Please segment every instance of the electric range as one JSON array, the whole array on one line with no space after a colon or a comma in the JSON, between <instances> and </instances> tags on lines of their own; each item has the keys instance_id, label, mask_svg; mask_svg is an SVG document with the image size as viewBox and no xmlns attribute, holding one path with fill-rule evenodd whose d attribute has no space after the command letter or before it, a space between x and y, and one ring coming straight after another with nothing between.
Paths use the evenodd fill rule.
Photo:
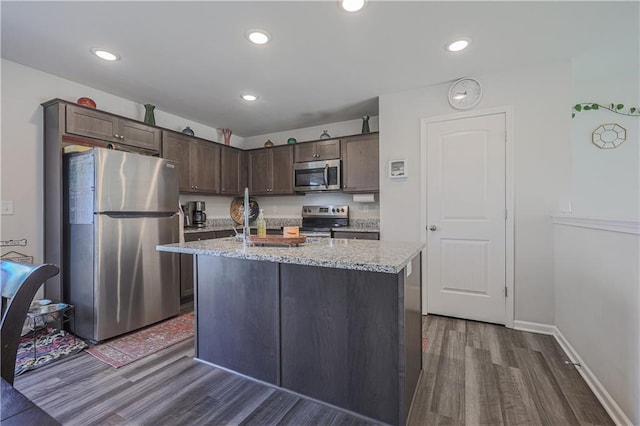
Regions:
<instances>
[{"instance_id":1,"label":"electric range","mask_svg":"<svg viewBox=\"0 0 640 426\"><path fill-rule=\"evenodd\" d=\"M349 225L349 205L324 205L322 206L302 206L302 225L300 229L300 234L309 237L321 237L330 238L332 229Z\"/></svg>"}]
</instances>

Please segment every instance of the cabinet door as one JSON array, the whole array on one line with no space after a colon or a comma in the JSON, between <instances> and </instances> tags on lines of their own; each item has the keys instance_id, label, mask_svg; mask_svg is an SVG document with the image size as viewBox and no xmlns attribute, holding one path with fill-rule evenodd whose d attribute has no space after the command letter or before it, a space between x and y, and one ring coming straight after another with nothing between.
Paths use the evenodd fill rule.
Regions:
<instances>
[{"instance_id":1,"label":"cabinet door","mask_svg":"<svg viewBox=\"0 0 640 426\"><path fill-rule=\"evenodd\" d=\"M347 138L342 140L342 162L343 166L342 173L343 192L379 192L379 158L378 135L374 135L360 136L352 138Z\"/></svg>"},{"instance_id":2,"label":"cabinet door","mask_svg":"<svg viewBox=\"0 0 640 426\"><path fill-rule=\"evenodd\" d=\"M191 143L189 139L169 132L163 132L162 157L166 159L177 161L179 164L179 192L191 192L192 190L190 179L190 170L191 166L190 161L190 147Z\"/></svg>"},{"instance_id":3,"label":"cabinet door","mask_svg":"<svg viewBox=\"0 0 640 426\"><path fill-rule=\"evenodd\" d=\"M66 105L66 131L67 133L96 138L112 142L121 142L118 132L118 119L110 115L100 112L78 106L70 105Z\"/></svg>"},{"instance_id":4,"label":"cabinet door","mask_svg":"<svg viewBox=\"0 0 640 426\"><path fill-rule=\"evenodd\" d=\"M315 153L314 143L301 143L294 145L294 154L295 162L301 162L312 161L316 160Z\"/></svg>"},{"instance_id":5,"label":"cabinet door","mask_svg":"<svg viewBox=\"0 0 640 426\"><path fill-rule=\"evenodd\" d=\"M196 140L191 143L191 180L193 187L193 191L198 193L215 194L219 193L220 183L220 144L212 143Z\"/></svg>"},{"instance_id":6,"label":"cabinet door","mask_svg":"<svg viewBox=\"0 0 640 426\"><path fill-rule=\"evenodd\" d=\"M270 194L294 194L293 179L293 148L290 146L283 146L281 147L271 148L272 156L272 184Z\"/></svg>"},{"instance_id":7,"label":"cabinet door","mask_svg":"<svg viewBox=\"0 0 640 426\"><path fill-rule=\"evenodd\" d=\"M319 160L340 159L341 152L340 149L340 139L330 140L319 142L314 142L316 156L315 159Z\"/></svg>"},{"instance_id":8,"label":"cabinet door","mask_svg":"<svg viewBox=\"0 0 640 426\"><path fill-rule=\"evenodd\" d=\"M160 151L161 139L161 130L144 124L126 120L119 119L119 132L121 143L132 146L155 151Z\"/></svg>"},{"instance_id":9,"label":"cabinet door","mask_svg":"<svg viewBox=\"0 0 640 426\"><path fill-rule=\"evenodd\" d=\"M220 163L221 177L220 194L237 195L242 191L242 152L238 150L224 146L221 146L221 158Z\"/></svg>"},{"instance_id":10,"label":"cabinet door","mask_svg":"<svg viewBox=\"0 0 640 426\"><path fill-rule=\"evenodd\" d=\"M272 148L264 148L266 149L253 150L248 153L248 160L249 176L248 183L250 194L255 195L266 195L270 194L271 186L272 182L271 173L272 166L271 153Z\"/></svg>"}]
</instances>

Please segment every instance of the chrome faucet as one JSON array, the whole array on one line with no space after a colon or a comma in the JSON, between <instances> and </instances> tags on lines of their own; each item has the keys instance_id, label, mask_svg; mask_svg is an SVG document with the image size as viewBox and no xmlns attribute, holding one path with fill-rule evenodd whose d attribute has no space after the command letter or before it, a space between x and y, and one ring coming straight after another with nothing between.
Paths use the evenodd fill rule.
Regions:
<instances>
[{"instance_id":1,"label":"chrome faucet","mask_svg":"<svg viewBox=\"0 0 640 426\"><path fill-rule=\"evenodd\" d=\"M243 243L245 246L247 241L247 237L250 231L249 222L250 211L249 196L249 192L248 187L245 187L244 194L244 210L243 233Z\"/></svg>"}]
</instances>

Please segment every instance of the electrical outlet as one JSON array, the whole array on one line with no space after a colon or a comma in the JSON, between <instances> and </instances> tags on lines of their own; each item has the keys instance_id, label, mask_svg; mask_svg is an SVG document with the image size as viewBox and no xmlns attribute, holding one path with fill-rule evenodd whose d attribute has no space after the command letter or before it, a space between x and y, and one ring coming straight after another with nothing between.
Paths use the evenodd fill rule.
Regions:
<instances>
[{"instance_id":1,"label":"electrical outlet","mask_svg":"<svg viewBox=\"0 0 640 426\"><path fill-rule=\"evenodd\" d=\"M2 200L1 205L1 214L4 215L13 215L14 213L13 201L6 201Z\"/></svg>"}]
</instances>

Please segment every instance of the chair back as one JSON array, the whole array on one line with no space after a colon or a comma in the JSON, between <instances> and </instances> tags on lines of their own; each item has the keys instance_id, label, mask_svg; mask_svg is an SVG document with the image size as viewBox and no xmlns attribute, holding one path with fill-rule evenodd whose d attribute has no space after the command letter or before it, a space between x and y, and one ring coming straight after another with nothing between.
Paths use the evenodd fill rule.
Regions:
<instances>
[{"instance_id":1,"label":"chair back","mask_svg":"<svg viewBox=\"0 0 640 426\"><path fill-rule=\"evenodd\" d=\"M45 281L59 273L59 268L52 264L32 265L16 263L10 261L0 260L0 283L3 306L0 341L1 349L1 377L13 385L17 352L22 330L25 322L30 305L37 291ZM5 308L5 298L7 303Z\"/></svg>"}]
</instances>

